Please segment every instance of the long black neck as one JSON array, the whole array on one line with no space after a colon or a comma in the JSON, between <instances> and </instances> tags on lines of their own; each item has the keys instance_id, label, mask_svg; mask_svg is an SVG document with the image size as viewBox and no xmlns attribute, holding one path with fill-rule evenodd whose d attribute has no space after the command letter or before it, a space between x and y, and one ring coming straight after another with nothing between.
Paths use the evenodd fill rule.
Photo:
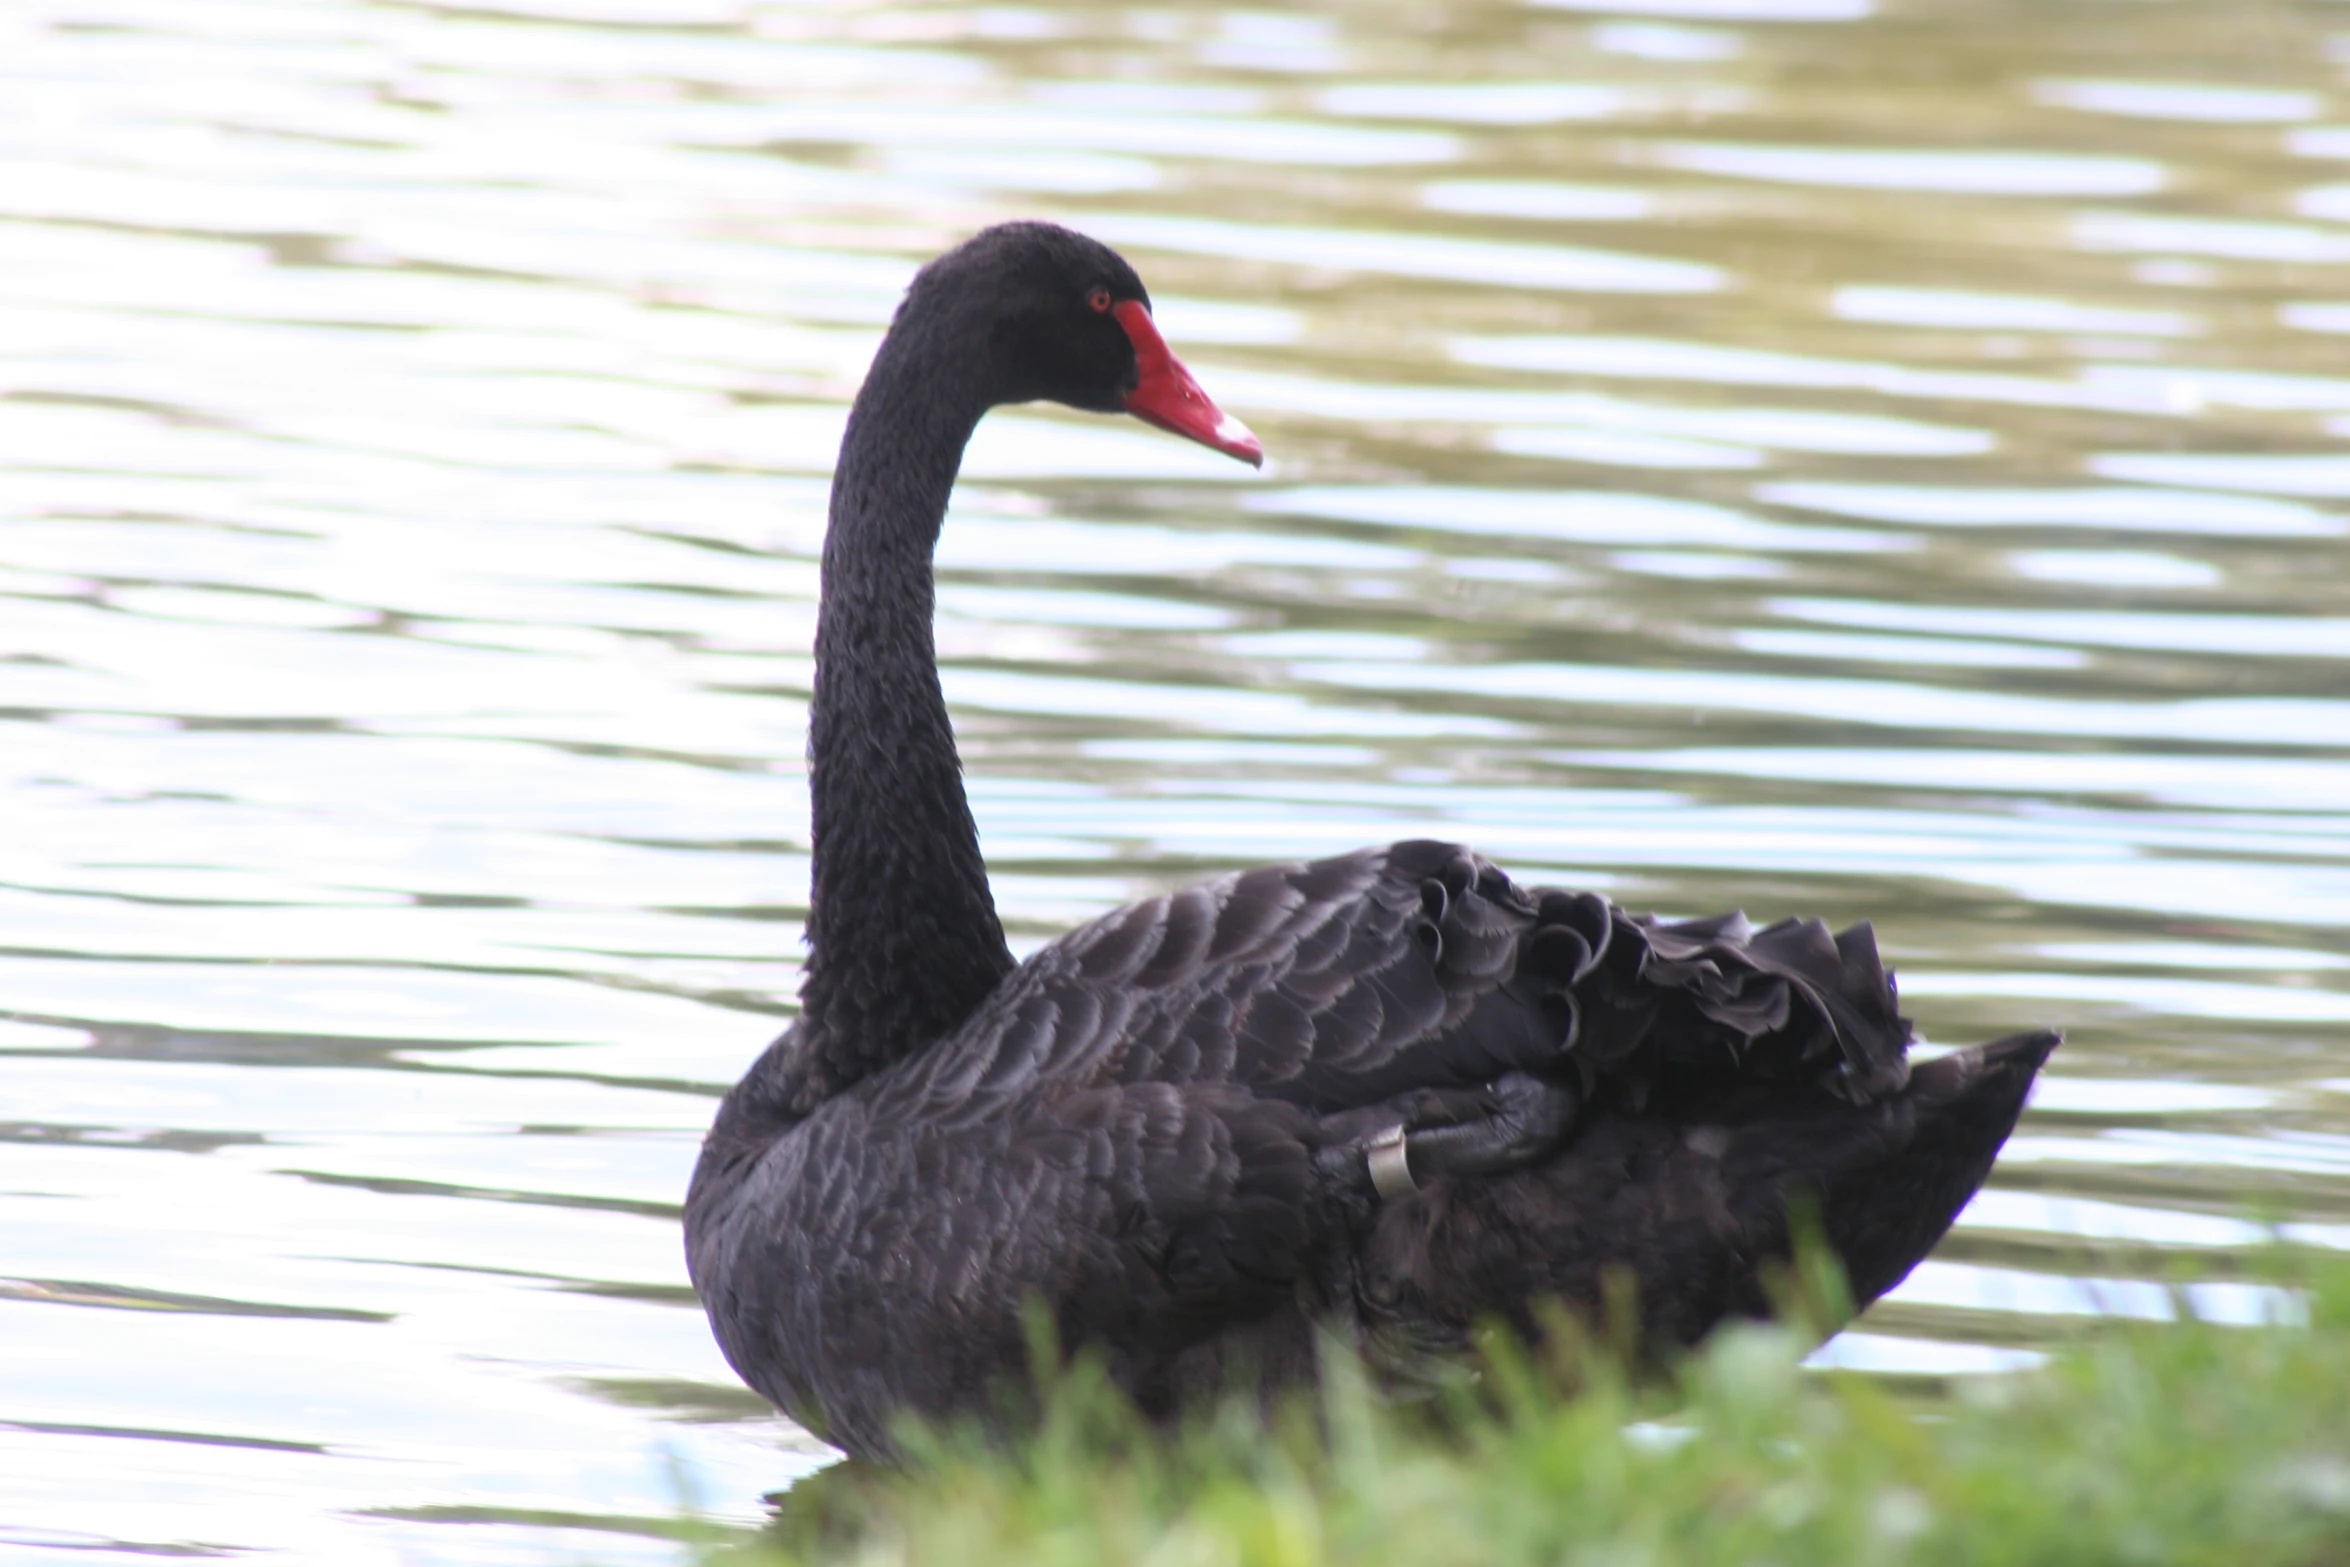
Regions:
<instances>
[{"instance_id":1,"label":"long black neck","mask_svg":"<svg viewBox=\"0 0 2350 1567\"><path fill-rule=\"evenodd\" d=\"M933 554L965 445L989 400L947 335L903 314L882 345L852 411L836 469L823 557L810 725L813 867L802 1029L827 1093L932 1043L968 1015L1014 966L993 904L937 671L933 637Z\"/></svg>"}]
</instances>

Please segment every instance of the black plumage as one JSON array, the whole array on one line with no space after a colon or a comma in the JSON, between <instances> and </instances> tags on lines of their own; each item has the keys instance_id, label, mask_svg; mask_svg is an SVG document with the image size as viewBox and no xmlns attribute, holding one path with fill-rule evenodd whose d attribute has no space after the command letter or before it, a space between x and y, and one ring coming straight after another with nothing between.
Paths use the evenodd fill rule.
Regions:
<instances>
[{"instance_id":1,"label":"black plumage","mask_svg":"<svg viewBox=\"0 0 2350 1567\"><path fill-rule=\"evenodd\" d=\"M1790 920L1756 931L1740 916L1666 924L1585 892L1521 887L1465 848L1418 841L1230 875L1112 911L1013 965L993 907L934 665L930 560L964 442L988 406L1031 397L1136 413L1244 456L1254 452L1126 308L1149 298L1122 258L1067 230L1025 223L992 229L923 269L884 340L844 438L825 553L810 739L815 865L802 1015L725 1099L694 1175L685 1221L691 1274L728 1359L753 1387L854 1454L888 1457L894 1417L985 1410L995 1384L1025 1367L1024 1303L1042 1301L1066 1345L1095 1347L1145 1410L1169 1415L1243 1374L1273 1388L1312 1376L1316 1324L1347 1334L1397 1376L1494 1315L1526 1322L1544 1296L1595 1309L1608 1269L1629 1271L1652 1344L1691 1343L1726 1315L1764 1310L1762 1271L1788 1250L1787 1198L1807 1191L1863 1302L1893 1286L1934 1243L1982 1180L2055 1036L2029 1033L1911 1068L1909 1033L1869 932ZM1414 1191L1380 1187L1371 1149L1399 1128Z\"/></svg>"}]
</instances>

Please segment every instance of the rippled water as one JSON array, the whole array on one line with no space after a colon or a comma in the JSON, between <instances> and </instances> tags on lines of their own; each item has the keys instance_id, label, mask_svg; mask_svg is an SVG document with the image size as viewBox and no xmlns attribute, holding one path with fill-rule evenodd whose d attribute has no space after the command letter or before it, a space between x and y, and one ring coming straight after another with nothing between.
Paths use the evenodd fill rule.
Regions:
<instances>
[{"instance_id":1,"label":"rippled water","mask_svg":"<svg viewBox=\"0 0 2350 1567\"><path fill-rule=\"evenodd\" d=\"M1151 279L1169 337L1274 455L1263 477L1134 426L1024 409L979 436L942 553L940 640L986 844L1017 943L1203 870L1408 834L1461 834L1516 868L1664 909L1873 915L1928 1034L1947 1044L2046 1021L2072 1037L1989 1189L1934 1260L1827 1353L1846 1364L1946 1375L2011 1364L2100 1316L2196 1308L2254 1318L2277 1303L2239 1275L2264 1222L2350 1244L2350 370L2350 12L2220 0L1600 0L1279 10L627 0L19 0L0 19L0 1324L0 1544L61 1561L168 1551L354 1563L660 1559L679 1498L745 1523L822 1452L736 1386L709 1342L679 1261L677 1200L712 1099L789 1013L806 865L801 735L824 484L846 397L917 261L990 219L1050 214L1123 245Z\"/></svg>"}]
</instances>

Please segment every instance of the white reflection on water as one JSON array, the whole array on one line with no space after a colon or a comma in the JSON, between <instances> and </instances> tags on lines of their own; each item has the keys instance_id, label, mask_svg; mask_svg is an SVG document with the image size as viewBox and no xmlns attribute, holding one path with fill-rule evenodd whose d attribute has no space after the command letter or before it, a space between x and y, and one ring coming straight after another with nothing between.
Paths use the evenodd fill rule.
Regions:
<instances>
[{"instance_id":1,"label":"white reflection on water","mask_svg":"<svg viewBox=\"0 0 2350 1567\"><path fill-rule=\"evenodd\" d=\"M2327 453L2304 455L2219 454L2157 452L2104 454L2091 459L2090 470L2102 476L2161 485L2192 486L2217 490L2236 489L2271 494L2329 498L2350 497L2350 457ZM2334 531L2341 531L2343 524L2337 519Z\"/></svg>"},{"instance_id":2,"label":"white reflection on water","mask_svg":"<svg viewBox=\"0 0 2350 1567\"><path fill-rule=\"evenodd\" d=\"M2157 415L2178 413L2167 394L2132 385L2104 386L2017 375L1915 368L1890 362L1846 360L1660 339L1531 336L1455 339L1449 348L1459 362L1481 367L1592 376L1753 386L1860 390L1891 397L2104 410Z\"/></svg>"},{"instance_id":3,"label":"white reflection on water","mask_svg":"<svg viewBox=\"0 0 2350 1567\"><path fill-rule=\"evenodd\" d=\"M2350 332L2350 304L2323 302L2295 302L2278 306L2278 319L2285 325L2299 330L2337 334Z\"/></svg>"},{"instance_id":4,"label":"white reflection on water","mask_svg":"<svg viewBox=\"0 0 2350 1567\"><path fill-rule=\"evenodd\" d=\"M1746 555L1730 555L1697 550L1644 550L1619 552L1609 557L1610 563L1620 570L1635 574L1709 581L1774 579L1788 574L1789 567L1783 562Z\"/></svg>"},{"instance_id":5,"label":"white reflection on water","mask_svg":"<svg viewBox=\"0 0 2350 1567\"><path fill-rule=\"evenodd\" d=\"M2094 486L2046 489L1905 486L1822 482L1772 484L1757 490L1757 497L1773 504L1843 516L1938 527L2050 527L2136 532L2265 537L2333 537L2350 531L2350 518L2293 502L2199 490L2155 486L2214 482L2213 473L2191 457L2160 471L2141 462L2112 476L2147 479L2149 487Z\"/></svg>"},{"instance_id":6,"label":"white reflection on water","mask_svg":"<svg viewBox=\"0 0 2350 1567\"><path fill-rule=\"evenodd\" d=\"M2190 1115L2246 1112L2273 1108L2280 1100L2275 1092L2238 1085L2169 1081L2145 1078L2091 1079L2059 1075L2044 1076L2033 1088L2033 1107L2046 1113L2101 1116ZM2056 1203L2068 1213L2087 1200L2026 1193L1984 1193L1985 1213L2014 1213L2017 1204ZM2183 1218L2166 1210L2152 1210L2138 1222L2149 1224ZM2241 1228L2225 1231L2230 1244L2250 1238ZM2120 1238L2124 1232L2102 1227L2082 1232ZM2082 1213L2101 1214L2108 1205L2087 1203ZM2097 948L2075 953L2076 959L2096 960Z\"/></svg>"},{"instance_id":7,"label":"white reflection on water","mask_svg":"<svg viewBox=\"0 0 2350 1567\"><path fill-rule=\"evenodd\" d=\"M2010 607L1891 606L1855 601L1780 599L1769 604L1773 614L1833 625L1961 636L1997 636L2077 647L2117 647L2270 657L2350 658L2350 621L2282 620L2267 616L2169 613L2151 611L2033 610Z\"/></svg>"},{"instance_id":8,"label":"white reflection on water","mask_svg":"<svg viewBox=\"0 0 2350 1567\"><path fill-rule=\"evenodd\" d=\"M1836 1336L1805 1360L1804 1365L1817 1369L1832 1369L1888 1375L1933 1376L1976 1376L2025 1371L2047 1363L2048 1355L2035 1351L1848 1330Z\"/></svg>"},{"instance_id":9,"label":"white reflection on water","mask_svg":"<svg viewBox=\"0 0 2350 1567\"><path fill-rule=\"evenodd\" d=\"M1857 286L1838 289L1831 302L1832 311L1846 319L1921 326L1971 329L2103 333L2166 337L2193 336L2204 329L2196 317L2182 312L2120 309L2085 305L2053 298L1879 286Z\"/></svg>"},{"instance_id":10,"label":"white reflection on water","mask_svg":"<svg viewBox=\"0 0 2350 1567\"><path fill-rule=\"evenodd\" d=\"M1409 667L1368 663L1325 667L1317 676L1341 687L1437 692L1472 689L1488 696L1554 702L1772 712L1857 724L1898 728L2329 748L2350 732L2350 701L2290 698L2120 702L2001 694L1886 681L1763 675L1731 670L1637 669L1565 664Z\"/></svg>"},{"instance_id":11,"label":"white reflection on water","mask_svg":"<svg viewBox=\"0 0 2350 1567\"><path fill-rule=\"evenodd\" d=\"M2350 1138L2285 1132L2271 1137L2175 1132L2124 1127L2112 1129L2095 1138L2036 1135L2016 1137L2002 1156L2019 1164L2057 1164L2222 1169L2337 1178L2350 1171ZM2332 1234L2313 1237L2331 1241L2342 1232L2337 1228Z\"/></svg>"},{"instance_id":12,"label":"white reflection on water","mask_svg":"<svg viewBox=\"0 0 2350 1567\"><path fill-rule=\"evenodd\" d=\"M1734 646L1764 655L1833 661L1898 664L1909 663L1984 668L2076 668L2088 662L2085 655L2070 648L2042 648L1968 638L1758 629L1742 629L1731 633Z\"/></svg>"},{"instance_id":13,"label":"white reflection on water","mask_svg":"<svg viewBox=\"0 0 2350 1567\"><path fill-rule=\"evenodd\" d=\"M1724 285L1725 274L1715 267L1655 257L1578 247L1453 238L1406 231L1365 232L1330 228L1277 227L1200 218L1103 213L1086 216L1085 227L1115 244L1226 257L1530 289L1672 294L1711 291Z\"/></svg>"},{"instance_id":14,"label":"white reflection on water","mask_svg":"<svg viewBox=\"0 0 2350 1567\"><path fill-rule=\"evenodd\" d=\"M913 147L892 150L886 159L889 172L910 182L951 187L1082 195L1155 189L1162 181L1158 166L1141 157L1061 152L1019 154L996 148Z\"/></svg>"},{"instance_id":15,"label":"white reflection on water","mask_svg":"<svg viewBox=\"0 0 2350 1567\"><path fill-rule=\"evenodd\" d=\"M1337 70L1346 58L1332 22L1327 17L1286 15L1262 11L1229 12L1221 18L1219 35L1198 45L1197 56L1204 64L1260 71L1323 73Z\"/></svg>"},{"instance_id":16,"label":"white reflection on water","mask_svg":"<svg viewBox=\"0 0 2350 1567\"><path fill-rule=\"evenodd\" d=\"M2011 552L2008 560L2017 574L2034 580L2128 588L2187 589L2212 586L2221 580L2220 570L2205 562L2150 551L2110 550L2031 550Z\"/></svg>"},{"instance_id":17,"label":"white reflection on water","mask_svg":"<svg viewBox=\"0 0 2350 1567\"><path fill-rule=\"evenodd\" d=\"M1787 407L1707 408L1661 403L1638 403L1596 394L1327 382L1241 370L1219 370L1214 377L1221 396L1254 409L1275 409L1323 418L1492 424L1495 449L1538 455L1561 455L1561 443L1589 442L1589 452L1634 452L1670 447L1713 456L1751 458L1743 446L1789 451L1878 456L1964 456L1988 452L1996 440L1981 430L1870 415ZM1697 461L1691 466L1749 466L1750 461Z\"/></svg>"},{"instance_id":18,"label":"white reflection on water","mask_svg":"<svg viewBox=\"0 0 2350 1567\"><path fill-rule=\"evenodd\" d=\"M2157 370L2134 366L2107 365L2089 367L2082 376L2087 384L2115 387L2159 388L2175 400L2187 401L2198 407L2333 411L2350 408L2350 380L2331 376L2285 375L2262 372L2177 366Z\"/></svg>"},{"instance_id":19,"label":"white reflection on water","mask_svg":"<svg viewBox=\"0 0 2350 1567\"><path fill-rule=\"evenodd\" d=\"M1769 460L1762 451L1708 440L1696 440L1614 428L1534 427L1503 427L1492 432L1492 449L1504 454L1617 467L1684 469L1748 469L1762 467Z\"/></svg>"},{"instance_id":20,"label":"white reflection on water","mask_svg":"<svg viewBox=\"0 0 2350 1567\"><path fill-rule=\"evenodd\" d=\"M1662 204L1655 194L1628 187L1580 185L1538 181L1450 180L1429 183L1422 192L1423 203L1432 210L1548 221L1629 221L1654 215Z\"/></svg>"},{"instance_id":21,"label":"white reflection on water","mask_svg":"<svg viewBox=\"0 0 2350 1567\"><path fill-rule=\"evenodd\" d=\"M2154 253L2307 264L2350 262L2350 237L2303 225L2230 219L2194 218L2115 211L2084 212L2073 219L2073 241L2080 249Z\"/></svg>"},{"instance_id":22,"label":"white reflection on water","mask_svg":"<svg viewBox=\"0 0 2350 1567\"><path fill-rule=\"evenodd\" d=\"M1719 21L1792 22L1833 22L1857 20L1873 14L1872 0L1537 0L1538 4L1551 9L1591 11Z\"/></svg>"},{"instance_id":23,"label":"white reflection on water","mask_svg":"<svg viewBox=\"0 0 2350 1567\"><path fill-rule=\"evenodd\" d=\"M2225 947L2177 941L2125 943L2091 942L2054 943L2040 949L2049 958L2097 965L2157 969L2263 969L2298 970L2350 968L2350 957L2313 950L2276 947Z\"/></svg>"},{"instance_id":24,"label":"white reflection on water","mask_svg":"<svg viewBox=\"0 0 2350 1567\"><path fill-rule=\"evenodd\" d=\"M1716 61L1732 59L1744 52L1744 42L1737 33L1729 30L1662 23L1611 21L1594 26L1591 35L1593 46L1603 52L1659 61Z\"/></svg>"},{"instance_id":25,"label":"white reflection on water","mask_svg":"<svg viewBox=\"0 0 2350 1567\"><path fill-rule=\"evenodd\" d=\"M1666 166L1700 173L1811 186L1837 186L2045 197L2142 195L2163 189L2167 179L2161 164L2141 159L2038 153L1681 143L1659 146L1653 155Z\"/></svg>"},{"instance_id":26,"label":"white reflection on water","mask_svg":"<svg viewBox=\"0 0 2350 1567\"><path fill-rule=\"evenodd\" d=\"M1480 490L1453 487L1385 485L1356 487L1314 486L1248 495L1242 503L1251 513L1326 518L1391 527L1658 546L1680 544L1785 552L1873 552L1904 547L1904 541L1855 530L1772 523L1726 508L1635 493Z\"/></svg>"},{"instance_id":27,"label":"white reflection on water","mask_svg":"<svg viewBox=\"0 0 2350 1567\"><path fill-rule=\"evenodd\" d=\"M1904 990L1911 996L1953 995L2047 999L2096 1003L2187 1018L2235 1019L2295 1023L2350 1024L2350 993L2164 976L1962 972L1951 970L1909 977ZM2332 878L2336 897L2350 888L2350 862ZM2052 895L2054 887L2043 887L2040 896Z\"/></svg>"},{"instance_id":28,"label":"white reflection on water","mask_svg":"<svg viewBox=\"0 0 2350 1567\"><path fill-rule=\"evenodd\" d=\"M2080 1316L2116 1316L2168 1321L2187 1314L2205 1321L2250 1325L2302 1320L2303 1312L2296 1295L2277 1287L2221 1281L2171 1285L2142 1279L2087 1277L2059 1278L2034 1271L1930 1261L1921 1264L1887 1299L1892 1302L2000 1312Z\"/></svg>"},{"instance_id":29,"label":"white reflection on water","mask_svg":"<svg viewBox=\"0 0 2350 1567\"><path fill-rule=\"evenodd\" d=\"M1700 88L1694 91L1550 82L1410 83L1367 82L1332 88L1318 95L1317 105L1327 113L1351 117L1528 126L1559 121L1725 112L1743 107L1748 95L1736 89Z\"/></svg>"},{"instance_id":30,"label":"white reflection on water","mask_svg":"<svg viewBox=\"0 0 2350 1567\"><path fill-rule=\"evenodd\" d=\"M2289 123L2313 118L2321 111L2323 97L2313 93L2264 87L2201 82L2104 81L2044 81L2033 88L2034 97L2043 103L2089 112L2139 118L2237 124Z\"/></svg>"}]
</instances>

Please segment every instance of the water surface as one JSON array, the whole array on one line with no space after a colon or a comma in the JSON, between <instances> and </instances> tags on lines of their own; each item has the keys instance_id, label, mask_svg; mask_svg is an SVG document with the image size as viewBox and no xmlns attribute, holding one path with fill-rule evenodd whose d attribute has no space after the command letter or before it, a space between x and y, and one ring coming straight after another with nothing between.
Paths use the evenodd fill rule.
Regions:
<instances>
[{"instance_id":1,"label":"water surface","mask_svg":"<svg viewBox=\"0 0 2350 1567\"><path fill-rule=\"evenodd\" d=\"M2242 1276L2265 1228L2350 1244L2350 369L2350 19L2331 6L2213 0L1613 0L1311 10L650 0L29 0L0 24L0 1155L0 1544L58 1562L169 1553L365 1563L667 1560L678 1500L742 1525L825 1452L738 1387L710 1344L678 1256L679 1194L714 1098L790 1013L807 870L802 735L825 482L844 409L895 297L919 260L993 219L1051 215L1122 245L1150 279L1169 338L1274 455L1262 476L1134 425L1021 409L976 441L941 552L940 646L1000 902L1023 948L1135 894L1227 866L1407 835L1462 835L1514 868L1668 911L1872 917L1933 1042L2056 1023L2071 1037L1989 1188L1937 1255L1824 1358L1935 1378L2011 1367L2105 1319L2194 1310L2256 1320L2279 1302Z\"/></svg>"}]
</instances>

